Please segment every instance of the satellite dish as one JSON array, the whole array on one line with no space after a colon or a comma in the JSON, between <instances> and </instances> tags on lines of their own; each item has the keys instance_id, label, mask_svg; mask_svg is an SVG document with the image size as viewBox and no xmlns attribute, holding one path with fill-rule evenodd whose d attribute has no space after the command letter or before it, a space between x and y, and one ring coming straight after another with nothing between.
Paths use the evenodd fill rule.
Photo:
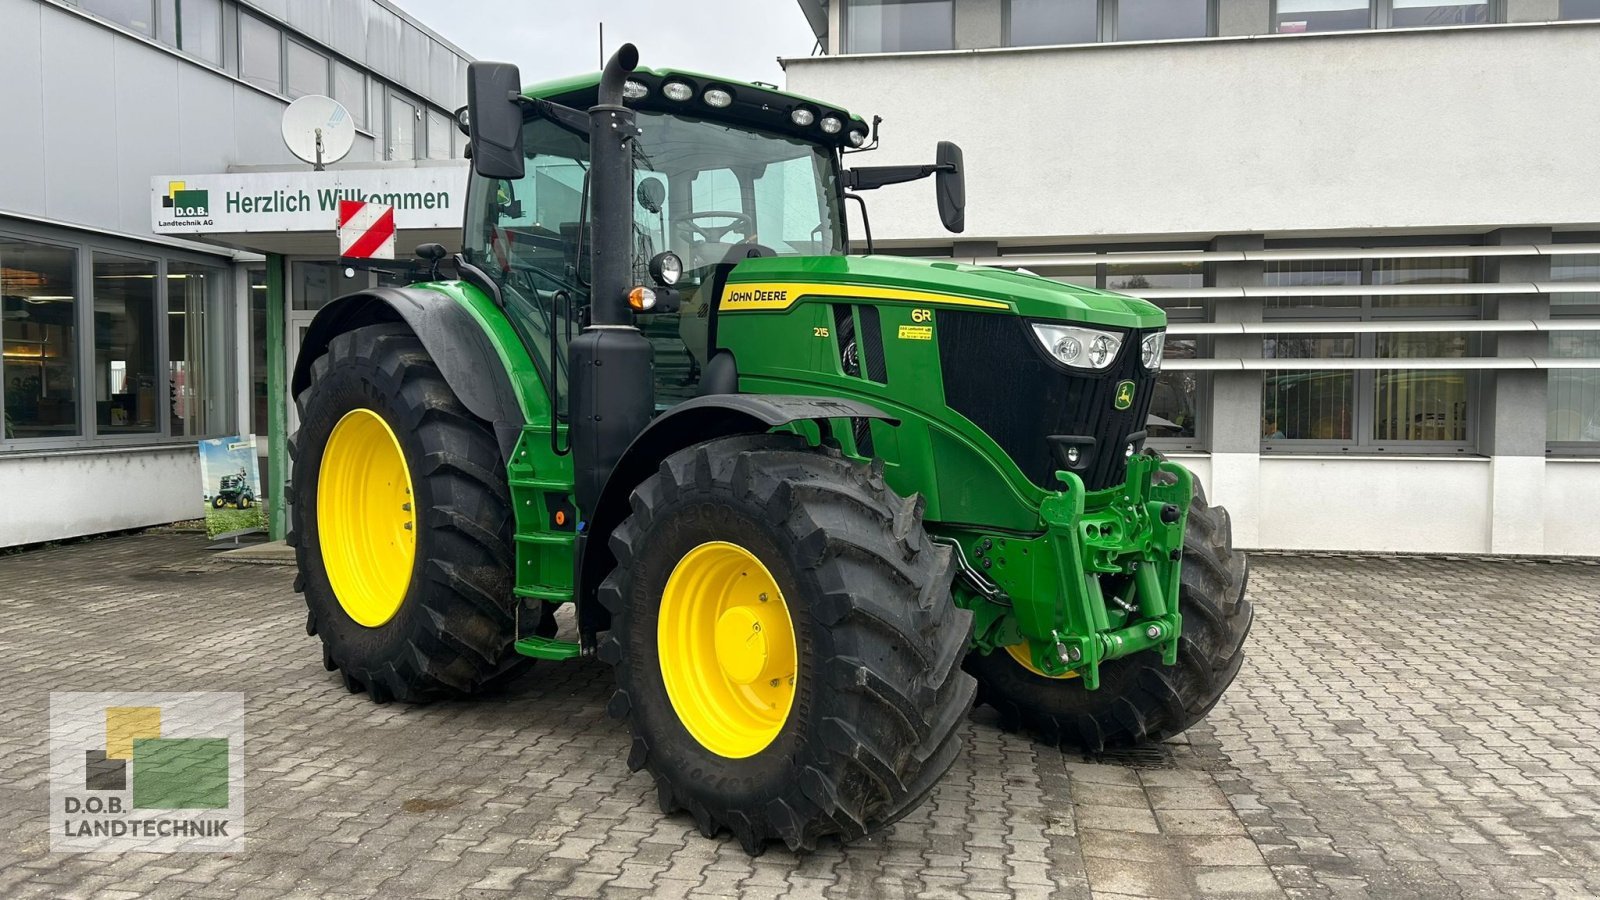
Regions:
<instances>
[{"instance_id":1,"label":"satellite dish","mask_svg":"<svg viewBox=\"0 0 1600 900\"><path fill-rule=\"evenodd\" d=\"M354 123L346 108L331 98L320 95L305 95L292 102L284 111L281 125L282 135L287 147L297 158L310 163L319 171L327 164L339 161L352 149L355 133Z\"/></svg>"}]
</instances>

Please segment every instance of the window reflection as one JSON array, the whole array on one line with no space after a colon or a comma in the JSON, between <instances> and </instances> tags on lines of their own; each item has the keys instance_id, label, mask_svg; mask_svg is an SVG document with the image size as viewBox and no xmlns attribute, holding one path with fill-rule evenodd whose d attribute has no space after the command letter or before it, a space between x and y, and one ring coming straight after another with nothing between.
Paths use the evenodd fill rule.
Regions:
<instances>
[{"instance_id":1,"label":"window reflection","mask_svg":"<svg viewBox=\"0 0 1600 900\"><path fill-rule=\"evenodd\" d=\"M93 256L94 387L97 432L101 434L158 432L160 425L157 413L163 403L156 373L156 339L155 324L157 263L153 261L99 253Z\"/></svg>"},{"instance_id":2,"label":"window reflection","mask_svg":"<svg viewBox=\"0 0 1600 900\"><path fill-rule=\"evenodd\" d=\"M80 434L77 412L76 291L77 254L73 250L25 242L0 239L0 380L4 385L3 436L7 439L72 436Z\"/></svg>"},{"instance_id":3,"label":"window reflection","mask_svg":"<svg viewBox=\"0 0 1600 900\"><path fill-rule=\"evenodd\" d=\"M1369 0L1278 0L1276 13L1275 30L1279 33L1325 32L1367 29L1371 27L1371 9Z\"/></svg>"},{"instance_id":4,"label":"window reflection","mask_svg":"<svg viewBox=\"0 0 1600 900\"><path fill-rule=\"evenodd\" d=\"M854 53L895 52L951 49L953 45L953 0L850 0L845 12L848 51Z\"/></svg>"}]
</instances>

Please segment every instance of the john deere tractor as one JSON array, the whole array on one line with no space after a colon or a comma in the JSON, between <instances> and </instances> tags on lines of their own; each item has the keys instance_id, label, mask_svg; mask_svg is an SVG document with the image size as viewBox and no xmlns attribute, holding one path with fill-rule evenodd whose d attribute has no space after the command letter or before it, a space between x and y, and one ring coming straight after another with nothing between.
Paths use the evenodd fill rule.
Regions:
<instances>
[{"instance_id":1,"label":"john deere tractor","mask_svg":"<svg viewBox=\"0 0 1600 900\"><path fill-rule=\"evenodd\" d=\"M831 834L852 839L896 821L924 799L960 750L960 727L975 699L998 708L1001 725L1087 752L1174 736L1205 716L1237 673L1251 614L1226 512L1208 505L1189 472L1144 448L1148 410L1162 357L1165 316L1145 301L995 268L849 253L844 205L861 191L932 176L944 225L962 230L964 186L960 149L941 142L935 163L913 166L847 166L876 144L876 126L835 106L761 85L677 70L640 68L629 44L601 72L523 89L513 65L473 63L460 125L470 136L472 175L461 251L422 246L426 281L359 292L325 306L309 330L292 382L302 425L293 440L293 533L310 630L322 639L325 666L377 702L467 697L511 678L529 661L598 657L616 677L608 709L629 731L628 765L654 776L663 812L688 811L708 837L726 828L753 854L774 839L800 850Z\"/></svg>"}]
</instances>

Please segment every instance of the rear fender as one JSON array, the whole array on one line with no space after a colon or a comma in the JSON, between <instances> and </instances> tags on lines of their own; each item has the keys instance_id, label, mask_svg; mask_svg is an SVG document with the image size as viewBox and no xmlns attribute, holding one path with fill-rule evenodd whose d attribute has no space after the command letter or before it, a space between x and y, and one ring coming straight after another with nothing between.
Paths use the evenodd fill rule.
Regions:
<instances>
[{"instance_id":1,"label":"rear fender","mask_svg":"<svg viewBox=\"0 0 1600 900\"><path fill-rule=\"evenodd\" d=\"M517 394L495 343L467 307L441 292L417 288L378 287L339 298L320 310L308 328L291 381L291 396L297 397L310 385L312 363L325 352L330 341L339 334L372 324L403 321L418 337L447 382L470 412L493 425L502 457L508 461L526 419Z\"/></svg>"}]
</instances>

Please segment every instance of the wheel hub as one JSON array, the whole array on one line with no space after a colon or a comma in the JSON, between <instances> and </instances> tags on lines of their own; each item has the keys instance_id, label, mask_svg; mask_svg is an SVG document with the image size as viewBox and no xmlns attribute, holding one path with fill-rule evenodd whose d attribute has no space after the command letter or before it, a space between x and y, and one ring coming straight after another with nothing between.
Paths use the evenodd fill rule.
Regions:
<instances>
[{"instance_id":1,"label":"wheel hub","mask_svg":"<svg viewBox=\"0 0 1600 900\"><path fill-rule=\"evenodd\" d=\"M787 606L773 575L753 552L731 542L710 541L693 548L677 562L663 590L658 623L658 652L664 685L673 708L686 730L705 748L727 758L747 758L766 748L781 731L792 706L797 670L796 636Z\"/></svg>"},{"instance_id":2,"label":"wheel hub","mask_svg":"<svg viewBox=\"0 0 1600 900\"><path fill-rule=\"evenodd\" d=\"M409 469L401 445L387 422L374 410L358 408L346 413L334 427L323 449L316 494L319 549L331 587L341 607L357 624L375 628L389 622L399 610L409 589L416 550L416 522Z\"/></svg>"}]
</instances>

